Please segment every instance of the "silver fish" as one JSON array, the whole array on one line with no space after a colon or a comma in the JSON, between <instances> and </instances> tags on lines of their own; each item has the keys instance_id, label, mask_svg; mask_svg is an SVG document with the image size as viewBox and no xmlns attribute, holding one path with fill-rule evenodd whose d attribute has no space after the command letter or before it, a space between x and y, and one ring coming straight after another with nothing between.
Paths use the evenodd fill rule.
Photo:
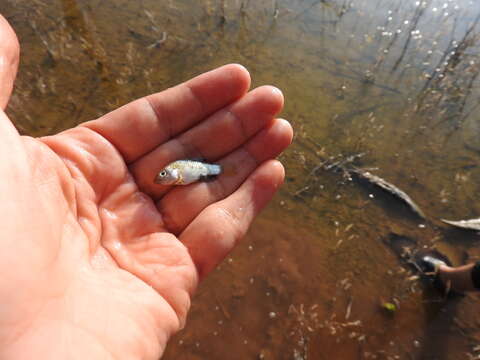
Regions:
<instances>
[{"instance_id":1,"label":"silver fish","mask_svg":"<svg viewBox=\"0 0 480 360\"><path fill-rule=\"evenodd\" d=\"M396 186L377 176L370 173L370 172L359 169L346 170L355 174L360 178L364 179L368 182L377 186L406 203L411 210L420 218L425 219L425 215L419 207L410 197L410 196Z\"/></svg>"},{"instance_id":2,"label":"silver fish","mask_svg":"<svg viewBox=\"0 0 480 360\"><path fill-rule=\"evenodd\" d=\"M460 228L471 230L480 231L480 218L476 218L478 219L474 219L464 220L454 221L443 219L441 219L441 221L455 227Z\"/></svg>"},{"instance_id":3,"label":"silver fish","mask_svg":"<svg viewBox=\"0 0 480 360\"><path fill-rule=\"evenodd\" d=\"M157 173L154 179L154 183L165 185L187 185L200 180L219 175L222 171L222 167L217 164L210 164L194 160L178 160L171 163Z\"/></svg>"}]
</instances>

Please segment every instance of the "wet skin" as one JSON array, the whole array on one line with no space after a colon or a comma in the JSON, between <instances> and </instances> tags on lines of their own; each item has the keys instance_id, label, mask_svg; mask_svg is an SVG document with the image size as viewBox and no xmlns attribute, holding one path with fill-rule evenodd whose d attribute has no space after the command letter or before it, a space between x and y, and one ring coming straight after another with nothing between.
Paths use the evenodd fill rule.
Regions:
<instances>
[{"instance_id":1,"label":"wet skin","mask_svg":"<svg viewBox=\"0 0 480 360\"><path fill-rule=\"evenodd\" d=\"M287 121L275 118L284 104L280 90L266 86L249 91L250 80L248 72L239 65L228 65L199 76L178 86L133 102L95 120L53 136L36 139L19 135L5 113L0 110L0 194L0 240L2 244L0 255L0 296L2 303L0 314L0 359L30 359L41 354L43 358L56 359L84 358L95 359L158 359L163 352L169 337L184 325L191 297L200 279L208 274L232 249L247 230L251 222L272 197L283 181L284 169L274 158L290 144L293 131ZM200 157L222 164L242 164L235 176L219 177L216 181L175 188L153 184L154 173L174 159ZM0 17L0 106L5 109L17 70L19 51L15 35L5 20Z\"/></svg>"}]
</instances>

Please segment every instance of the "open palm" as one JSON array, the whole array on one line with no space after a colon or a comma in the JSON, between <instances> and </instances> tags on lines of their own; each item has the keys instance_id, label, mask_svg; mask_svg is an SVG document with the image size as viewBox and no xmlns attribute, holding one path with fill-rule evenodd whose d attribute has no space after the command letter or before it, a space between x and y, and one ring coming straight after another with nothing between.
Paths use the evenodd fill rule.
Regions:
<instances>
[{"instance_id":1,"label":"open palm","mask_svg":"<svg viewBox=\"0 0 480 360\"><path fill-rule=\"evenodd\" d=\"M274 118L284 105L281 92L267 85L248 92L249 73L239 65L227 65L160 93L135 101L100 118L56 135L37 139L20 136L5 114L0 109L0 240L1 244L0 261L0 358L74 358L157 359L163 352L169 336L183 326L190 303L190 298L200 279L215 267L246 232L252 220L270 199L283 180L283 166L273 159L290 143L292 136L291 126L285 121ZM200 157L232 169L211 182L203 182L181 187L169 187L152 184L156 172L172 160ZM4 85L0 103L4 107L16 66L14 45L0 49L9 66L0 67L0 79Z\"/></svg>"}]
</instances>

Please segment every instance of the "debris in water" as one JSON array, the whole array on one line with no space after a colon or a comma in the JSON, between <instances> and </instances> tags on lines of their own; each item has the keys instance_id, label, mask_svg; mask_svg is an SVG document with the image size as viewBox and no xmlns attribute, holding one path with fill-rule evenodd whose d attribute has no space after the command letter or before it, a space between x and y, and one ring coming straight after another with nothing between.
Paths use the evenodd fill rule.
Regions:
<instances>
[{"instance_id":1,"label":"debris in water","mask_svg":"<svg viewBox=\"0 0 480 360\"><path fill-rule=\"evenodd\" d=\"M338 249L343 242L343 239L339 239L337 243L336 244L334 249Z\"/></svg>"},{"instance_id":2,"label":"debris in water","mask_svg":"<svg viewBox=\"0 0 480 360\"><path fill-rule=\"evenodd\" d=\"M147 46L148 49L157 48L159 48L161 44L162 44L167 40L168 36L167 32L163 31L161 37L151 44Z\"/></svg>"},{"instance_id":3,"label":"debris in water","mask_svg":"<svg viewBox=\"0 0 480 360\"><path fill-rule=\"evenodd\" d=\"M383 302L381 305L381 307L387 311L388 313L392 314L396 312L397 308L395 304L390 302Z\"/></svg>"},{"instance_id":4,"label":"debris in water","mask_svg":"<svg viewBox=\"0 0 480 360\"><path fill-rule=\"evenodd\" d=\"M478 231L480 231L480 218L476 218L478 219L474 219L464 220L454 221L443 219L441 219L441 221L452 226L463 229Z\"/></svg>"},{"instance_id":5,"label":"debris in water","mask_svg":"<svg viewBox=\"0 0 480 360\"><path fill-rule=\"evenodd\" d=\"M346 309L345 320L347 320L348 321L350 317L351 313L351 311L353 300L351 297L350 299Z\"/></svg>"},{"instance_id":6,"label":"debris in water","mask_svg":"<svg viewBox=\"0 0 480 360\"><path fill-rule=\"evenodd\" d=\"M394 233L390 233L388 236L383 239L383 242L392 249L392 250L399 258L403 260L407 260L411 258L413 253L415 252L418 245L416 239L406 236ZM400 268L400 274L404 272L404 268Z\"/></svg>"}]
</instances>

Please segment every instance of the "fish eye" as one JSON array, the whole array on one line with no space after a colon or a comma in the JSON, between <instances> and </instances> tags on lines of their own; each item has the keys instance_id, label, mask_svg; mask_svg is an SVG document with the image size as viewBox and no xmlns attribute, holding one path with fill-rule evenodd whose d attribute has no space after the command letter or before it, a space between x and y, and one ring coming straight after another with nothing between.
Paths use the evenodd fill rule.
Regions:
<instances>
[{"instance_id":1,"label":"fish eye","mask_svg":"<svg viewBox=\"0 0 480 360\"><path fill-rule=\"evenodd\" d=\"M164 170L162 170L159 175L162 177L165 177L167 174L168 173Z\"/></svg>"}]
</instances>

